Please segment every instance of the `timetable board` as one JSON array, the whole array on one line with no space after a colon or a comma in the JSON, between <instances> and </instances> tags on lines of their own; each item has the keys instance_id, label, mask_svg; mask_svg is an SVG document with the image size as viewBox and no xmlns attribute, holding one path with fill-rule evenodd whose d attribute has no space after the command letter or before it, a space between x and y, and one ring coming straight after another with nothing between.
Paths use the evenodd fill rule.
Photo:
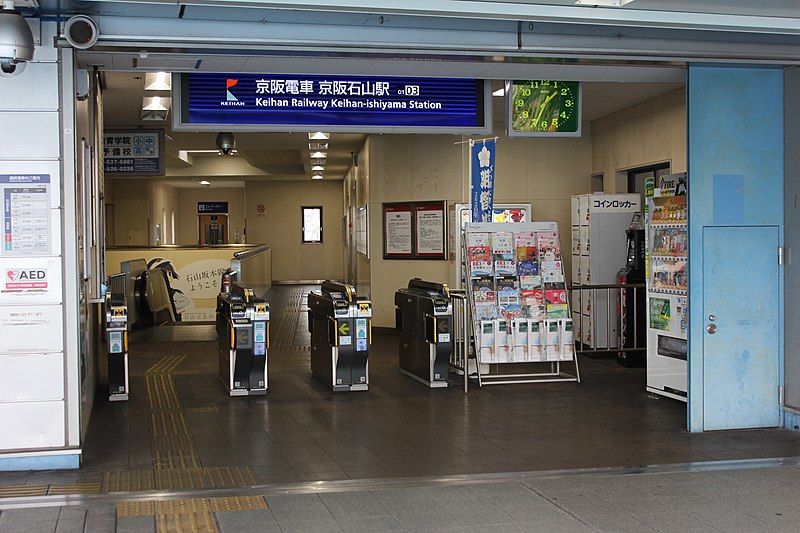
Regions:
<instances>
[{"instance_id":1,"label":"timetable board","mask_svg":"<svg viewBox=\"0 0 800 533\"><path fill-rule=\"evenodd\" d=\"M51 254L51 219L50 198L51 176L47 174L0 174L0 201L2 201L3 219L3 238L0 247L0 257L42 256Z\"/></svg>"}]
</instances>

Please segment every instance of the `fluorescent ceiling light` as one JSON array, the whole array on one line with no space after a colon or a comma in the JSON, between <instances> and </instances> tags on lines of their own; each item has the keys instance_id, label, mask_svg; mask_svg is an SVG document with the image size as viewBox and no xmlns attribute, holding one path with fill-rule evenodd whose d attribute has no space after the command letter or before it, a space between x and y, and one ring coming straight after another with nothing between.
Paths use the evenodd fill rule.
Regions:
<instances>
[{"instance_id":1,"label":"fluorescent ceiling light","mask_svg":"<svg viewBox=\"0 0 800 533\"><path fill-rule=\"evenodd\" d=\"M144 89L150 91L150 90L159 91L171 91L171 74L164 72L148 73L145 74L145 80Z\"/></svg>"},{"instance_id":2,"label":"fluorescent ceiling light","mask_svg":"<svg viewBox=\"0 0 800 533\"><path fill-rule=\"evenodd\" d=\"M314 172L320 172L324 171L324 166L318 165L314 165L311 170Z\"/></svg>"},{"instance_id":3,"label":"fluorescent ceiling light","mask_svg":"<svg viewBox=\"0 0 800 533\"><path fill-rule=\"evenodd\" d=\"M311 140L327 140L331 137L329 133L317 132L314 133L308 133L308 138Z\"/></svg>"},{"instance_id":4,"label":"fluorescent ceiling light","mask_svg":"<svg viewBox=\"0 0 800 533\"><path fill-rule=\"evenodd\" d=\"M315 166L318 165L325 165L326 163L326 159L324 158L312 158L311 160L311 164Z\"/></svg>"},{"instance_id":5,"label":"fluorescent ceiling light","mask_svg":"<svg viewBox=\"0 0 800 533\"><path fill-rule=\"evenodd\" d=\"M326 142L310 142L309 145L309 149L313 151L316 150L327 150L328 148L328 143Z\"/></svg>"},{"instance_id":6,"label":"fluorescent ceiling light","mask_svg":"<svg viewBox=\"0 0 800 533\"><path fill-rule=\"evenodd\" d=\"M198 184L205 185L211 185L211 182L206 180L202 180L198 182L200 183Z\"/></svg>"},{"instance_id":7,"label":"fluorescent ceiling light","mask_svg":"<svg viewBox=\"0 0 800 533\"><path fill-rule=\"evenodd\" d=\"M312 176L312 180L321 180L323 179L323 175L319 174L315 174L313 175Z\"/></svg>"},{"instance_id":8,"label":"fluorescent ceiling light","mask_svg":"<svg viewBox=\"0 0 800 533\"><path fill-rule=\"evenodd\" d=\"M166 121L168 114L168 110L142 110L140 116L140 121Z\"/></svg>"},{"instance_id":9,"label":"fluorescent ceiling light","mask_svg":"<svg viewBox=\"0 0 800 533\"><path fill-rule=\"evenodd\" d=\"M505 89L506 88L502 87L498 89L494 91L493 90L492 96L497 97L501 97L505 95Z\"/></svg>"},{"instance_id":10,"label":"fluorescent ceiling light","mask_svg":"<svg viewBox=\"0 0 800 533\"><path fill-rule=\"evenodd\" d=\"M153 97L143 97L143 101L142 110L147 111L168 111L171 104L171 97L151 96Z\"/></svg>"},{"instance_id":11,"label":"fluorescent ceiling light","mask_svg":"<svg viewBox=\"0 0 800 533\"><path fill-rule=\"evenodd\" d=\"M583 5L601 6L616 7L621 7L635 0L576 0L574 4Z\"/></svg>"},{"instance_id":12,"label":"fluorescent ceiling light","mask_svg":"<svg viewBox=\"0 0 800 533\"><path fill-rule=\"evenodd\" d=\"M324 159L327 157L326 153L321 151L317 151L317 152L312 153L310 157L313 159Z\"/></svg>"}]
</instances>

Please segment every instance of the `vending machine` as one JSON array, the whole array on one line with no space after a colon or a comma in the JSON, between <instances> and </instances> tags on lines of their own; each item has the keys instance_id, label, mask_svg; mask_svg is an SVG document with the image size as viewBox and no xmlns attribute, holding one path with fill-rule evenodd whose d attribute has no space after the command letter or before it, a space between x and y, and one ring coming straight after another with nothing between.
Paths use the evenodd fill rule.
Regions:
<instances>
[{"instance_id":1,"label":"vending machine","mask_svg":"<svg viewBox=\"0 0 800 533\"><path fill-rule=\"evenodd\" d=\"M684 172L648 179L646 183L647 301L647 391L682 401L687 401L687 334L688 312L687 274L688 252L688 230L687 177Z\"/></svg>"}]
</instances>

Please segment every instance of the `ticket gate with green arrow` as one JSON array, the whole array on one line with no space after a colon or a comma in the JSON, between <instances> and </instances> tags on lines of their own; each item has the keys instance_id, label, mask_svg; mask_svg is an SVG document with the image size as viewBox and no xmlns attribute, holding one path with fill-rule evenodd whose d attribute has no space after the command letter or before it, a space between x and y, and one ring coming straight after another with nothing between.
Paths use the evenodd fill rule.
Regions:
<instances>
[{"instance_id":1,"label":"ticket gate with green arrow","mask_svg":"<svg viewBox=\"0 0 800 533\"><path fill-rule=\"evenodd\" d=\"M354 286L325 280L320 291L312 291L308 297L309 331L311 335L311 369L314 376L330 386L335 391L350 391L367 390L369 381L368 368L368 359L371 336L372 306L368 300L356 298Z\"/></svg>"},{"instance_id":2,"label":"ticket gate with green arrow","mask_svg":"<svg viewBox=\"0 0 800 533\"><path fill-rule=\"evenodd\" d=\"M396 327L399 333L399 360L401 372L434 388L442 388L447 387L450 357L453 350L453 339L452 335L453 313L452 302L447 285L424 281L416 278L409 281L408 287L399 289L395 294L396 316Z\"/></svg>"}]
</instances>

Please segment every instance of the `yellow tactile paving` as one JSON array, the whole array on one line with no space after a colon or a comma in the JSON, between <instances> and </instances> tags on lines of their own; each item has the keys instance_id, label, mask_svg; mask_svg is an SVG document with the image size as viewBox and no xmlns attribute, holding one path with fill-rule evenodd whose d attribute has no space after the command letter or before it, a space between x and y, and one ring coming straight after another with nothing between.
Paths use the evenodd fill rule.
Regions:
<instances>
[{"instance_id":1,"label":"yellow tactile paving","mask_svg":"<svg viewBox=\"0 0 800 533\"><path fill-rule=\"evenodd\" d=\"M103 487L103 492L126 492L155 490L154 474L153 470L125 470L127 471L106 472L104 476Z\"/></svg>"},{"instance_id":2,"label":"yellow tactile paving","mask_svg":"<svg viewBox=\"0 0 800 533\"><path fill-rule=\"evenodd\" d=\"M207 499L181 499L179 500L164 500L155 502L155 514L173 514L196 513L212 512L211 502Z\"/></svg>"},{"instance_id":3,"label":"yellow tactile paving","mask_svg":"<svg viewBox=\"0 0 800 533\"><path fill-rule=\"evenodd\" d=\"M116 512L118 517L143 516L155 516L155 501L145 501L143 502L125 502L117 504Z\"/></svg>"},{"instance_id":4,"label":"yellow tactile paving","mask_svg":"<svg viewBox=\"0 0 800 533\"><path fill-rule=\"evenodd\" d=\"M230 488L255 485L257 481L256 475L250 467L213 467L204 469L204 473L207 486L211 488Z\"/></svg>"},{"instance_id":5,"label":"yellow tactile paving","mask_svg":"<svg viewBox=\"0 0 800 533\"><path fill-rule=\"evenodd\" d=\"M156 486L157 489L197 489L206 488L206 484L202 469L198 468L160 468L155 470Z\"/></svg>"},{"instance_id":6,"label":"yellow tactile paving","mask_svg":"<svg viewBox=\"0 0 800 533\"><path fill-rule=\"evenodd\" d=\"M47 495L48 485L17 485L15 486L6 486L0 487L0 498L22 497L33 496L42 496Z\"/></svg>"},{"instance_id":7,"label":"yellow tactile paving","mask_svg":"<svg viewBox=\"0 0 800 533\"><path fill-rule=\"evenodd\" d=\"M101 492L101 483L78 483L76 484L50 484L47 494L52 495L81 494L96 494Z\"/></svg>"}]
</instances>

